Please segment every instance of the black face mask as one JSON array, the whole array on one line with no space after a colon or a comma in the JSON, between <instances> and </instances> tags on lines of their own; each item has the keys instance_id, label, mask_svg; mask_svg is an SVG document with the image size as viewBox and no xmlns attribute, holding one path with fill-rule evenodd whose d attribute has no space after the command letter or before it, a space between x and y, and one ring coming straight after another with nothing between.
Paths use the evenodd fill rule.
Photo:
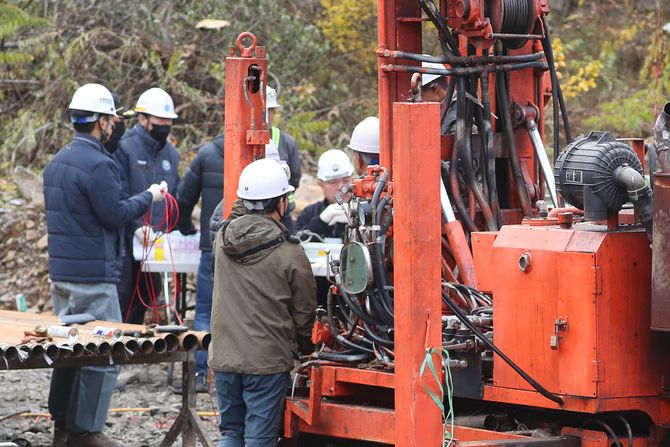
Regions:
<instances>
[{"instance_id":1,"label":"black face mask","mask_svg":"<svg viewBox=\"0 0 670 447\"><path fill-rule=\"evenodd\" d=\"M117 149L118 143L121 138L125 132L125 123L122 121L116 123L111 134L108 139L104 144L105 148L109 153L113 153Z\"/></svg>"},{"instance_id":2,"label":"black face mask","mask_svg":"<svg viewBox=\"0 0 670 447\"><path fill-rule=\"evenodd\" d=\"M171 129L171 125L159 125L153 124L151 129L149 133L151 137L163 145L165 144L170 133Z\"/></svg>"}]
</instances>

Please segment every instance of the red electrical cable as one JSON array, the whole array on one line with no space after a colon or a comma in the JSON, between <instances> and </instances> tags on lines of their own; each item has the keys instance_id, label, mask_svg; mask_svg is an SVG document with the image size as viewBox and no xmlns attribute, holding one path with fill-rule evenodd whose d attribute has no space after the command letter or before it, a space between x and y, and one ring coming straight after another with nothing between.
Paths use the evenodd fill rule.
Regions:
<instances>
[{"instance_id":1,"label":"red electrical cable","mask_svg":"<svg viewBox=\"0 0 670 447\"><path fill-rule=\"evenodd\" d=\"M154 248L157 240L175 229L179 220L179 209L177 201L167 190L164 194L164 210L161 222L156 225L151 224L151 209L143 216L143 229L142 256L140 260L140 267L137 272L133 294L125 318L126 322L130 315L136 297L145 308L153 311L155 323L159 323L159 309L168 307L167 303L159 306L152 275L145 275L145 284L149 297L143 297L140 291L140 280L144 265L149 259L149 255ZM176 310L179 294L179 282L174 262L174 258L171 245L169 238L164 238L167 242L171 259L174 288L174 294L172 298L173 303ZM175 317L179 324L183 324L180 315L175 310ZM151 234L154 233L153 238Z\"/></svg>"}]
</instances>

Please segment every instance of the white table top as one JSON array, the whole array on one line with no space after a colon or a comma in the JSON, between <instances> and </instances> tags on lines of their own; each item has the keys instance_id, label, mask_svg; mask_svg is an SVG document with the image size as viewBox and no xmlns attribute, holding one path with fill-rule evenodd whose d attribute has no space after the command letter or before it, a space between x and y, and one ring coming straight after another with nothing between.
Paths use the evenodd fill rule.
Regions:
<instances>
[{"instance_id":1,"label":"white table top","mask_svg":"<svg viewBox=\"0 0 670 447\"><path fill-rule=\"evenodd\" d=\"M184 236L176 232L163 236L163 260L155 260L155 243L146 255L142 270L148 272L171 273L197 273L199 264L200 252L198 248L199 234ZM326 243L310 242L302 244L310 261L314 275L323 277L328 275L327 257L329 252L331 259L338 259L343 242L329 239ZM133 253L136 260L142 260L143 249L140 243L134 238L133 245ZM174 256L174 261L171 256L171 252Z\"/></svg>"}]
</instances>

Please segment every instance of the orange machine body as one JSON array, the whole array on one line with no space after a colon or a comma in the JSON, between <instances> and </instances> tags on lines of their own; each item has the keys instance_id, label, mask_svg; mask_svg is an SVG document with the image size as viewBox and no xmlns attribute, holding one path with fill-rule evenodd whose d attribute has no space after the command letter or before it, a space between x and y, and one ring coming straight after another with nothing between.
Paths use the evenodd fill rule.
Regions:
<instances>
[{"instance_id":1,"label":"orange machine body","mask_svg":"<svg viewBox=\"0 0 670 447\"><path fill-rule=\"evenodd\" d=\"M645 412L658 426L670 422L667 401L662 395L664 377L670 370L663 335L651 331L650 293L651 261L649 242L644 231L620 229L610 232L605 225L581 223L565 230L556 226L520 225L505 226L498 233L476 233L473 237L473 249L479 289L491 292L494 298L495 344L504 352L508 352L515 362L550 391L565 397L562 408L538 394L498 356L494 358L493 383L483 385L483 399L488 400L591 413L628 410Z\"/></svg>"},{"instance_id":2,"label":"orange machine body","mask_svg":"<svg viewBox=\"0 0 670 447\"><path fill-rule=\"evenodd\" d=\"M241 33L237 39L236 46L231 48L226 59L226 82L224 136L227 155L224 160L224 216L228 216L237 197L237 190L239 175L246 165L257 159L265 157L265 145L270 141L270 132L266 121L265 90L267 79L267 60L265 48L257 46L255 36L250 33ZM246 38L252 41L248 47L244 46Z\"/></svg>"}]
</instances>

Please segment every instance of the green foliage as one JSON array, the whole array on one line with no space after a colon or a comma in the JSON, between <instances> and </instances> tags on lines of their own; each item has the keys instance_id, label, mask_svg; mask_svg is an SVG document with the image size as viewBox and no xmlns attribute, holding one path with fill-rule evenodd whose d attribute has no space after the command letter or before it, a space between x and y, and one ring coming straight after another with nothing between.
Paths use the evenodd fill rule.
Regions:
<instances>
[{"instance_id":1,"label":"green foliage","mask_svg":"<svg viewBox=\"0 0 670 447\"><path fill-rule=\"evenodd\" d=\"M621 136L646 137L650 135L655 118L654 109L664 104L670 94L670 38L660 27L670 18L670 4L663 2L647 2L604 0L600 2L583 2L571 6L564 17L553 23L557 63L575 134L586 134L591 130L606 130Z\"/></svg>"},{"instance_id":2,"label":"green foliage","mask_svg":"<svg viewBox=\"0 0 670 447\"><path fill-rule=\"evenodd\" d=\"M41 18L30 15L18 7L7 3L0 3L0 40L2 40L13 35L20 30L27 27L35 27L44 25L46 22Z\"/></svg>"},{"instance_id":3,"label":"green foliage","mask_svg":"<svg viewBox=\"0 0 670 447\"><path fill-rule=\"evenodd\" d=\"M644 130L648 135L655 120L653 113L655 99L652 91L645 89L637 92L626 98L609 101L600 106L598 114L584 119L583 125L594 130L611 130L616 132L618 136L640 136Z\"/></svg>"}]
</instances>

